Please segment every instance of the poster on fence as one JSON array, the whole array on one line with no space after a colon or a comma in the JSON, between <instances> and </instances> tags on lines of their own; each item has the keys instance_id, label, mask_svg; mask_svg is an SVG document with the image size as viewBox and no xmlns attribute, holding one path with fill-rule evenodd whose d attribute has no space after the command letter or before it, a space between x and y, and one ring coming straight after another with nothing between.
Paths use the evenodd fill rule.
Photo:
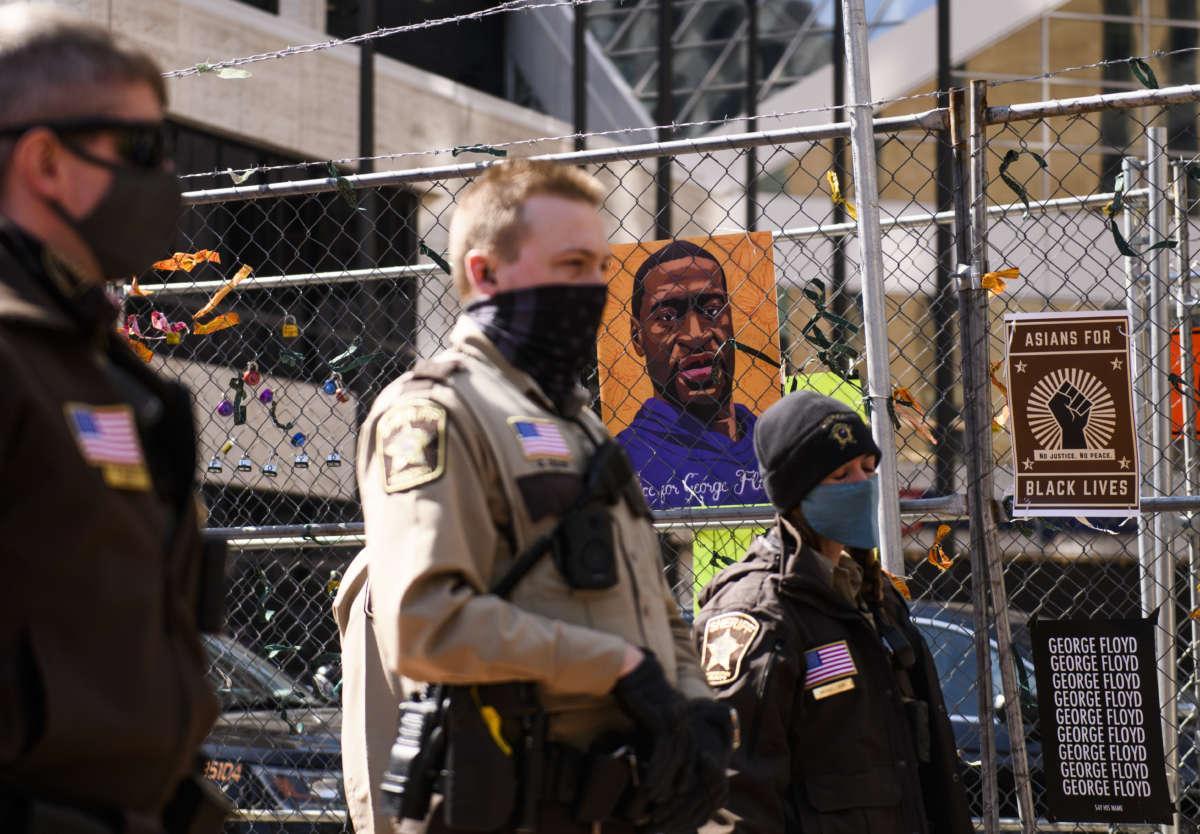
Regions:
<instances>
[{"instance_id":1,"label":"poster on fence","mask_svg":"<svg viewBox=\"0 0 1200 834\"><path fill-rule=\"evenodd\" d=\"M752 444L756 416L780 397L778 319L771 233L756 232L616 245L609 280L609 300L597 345L602 412L609 428L630 455L650 507L654 510L767 503Z\"/></svg>"},{"instance_id":2,"label":"poster on fence","mask_svg":"<svg viewBox=\"0 0 1200 834\"><path fill-rule=\"evenodd\" d=\"M1037 620L1031 626L1049 819L1076 822L1170 823L1173 815L1167 788L1155 659L1155 625L1150 619L1072 619L1068 620Z\"/></svg>"},{"instance_id":3,"label":"poster on fence","mask_svg":"<svg viewBox=\"0 0 1200 834\"><path fill-rule=\"evenodd\" d=\"M1013 516L1135 516L1139 509L1139 468L1130 372L1129 315L1110 311L1086 311L1067 313L1010 313L1005 316L1006 363L1014 477Z\"/></svg>"}]
</instances>

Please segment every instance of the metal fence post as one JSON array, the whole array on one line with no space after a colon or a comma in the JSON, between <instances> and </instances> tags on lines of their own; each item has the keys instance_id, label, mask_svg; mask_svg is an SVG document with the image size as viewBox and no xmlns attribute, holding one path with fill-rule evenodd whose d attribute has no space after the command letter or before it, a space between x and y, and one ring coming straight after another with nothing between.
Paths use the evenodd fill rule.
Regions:
<instances>
[{"instance_id":1,"label":"metal fence post","mask_svg":"<svg viewBox=\"0 0 1200 834\"><path fill-rule=\"evenodd\" d=\"M1153 406L1146 393L1144 372L1147 361L1145 344L1146 316L1146 302L1144 296L1143 269L1136 257L1124 257L1126 308L1131 320L1131 376L1134 385L1135 417L1138 421L1139 457L1141 468L1141 483L1137 486L1144 496L1147 492L1146 484L1148 462L1153 459L1153 450L1143 425ZM1154 608L1154 589L1150 572L1149 537L1146 526L1151 523L1143 514L1138 520L1137 545L1141 607L1144 615L1148 615ZM1138 245L1134 212L1126 209L1122 214L1122 234L1131 245ZM1135 158L1124 157L1122 161L1122 180L1127 191L1135 181L1140 164Z\"/></svg>"},{"instance_id":2,"label":"metal fence post","mask_svg":"<svg viewBox=\"0 0 1200 834\"><path fill-rule=\"evenodd\" d=\"M875 439L882 453L880 471L882 500L879 509L881 563L885 570L900 576L905 572L900 538L899 495L895 435L890 421L891 377L879 211L877 176L867 45L867 25L863 0L842 0L845 23L845 44L850 72L853 104L849 107L854 178L858 205L858 219L867 364L867 396Z\"/></svg>"},{"instance_id":3,"label":"metal fence post","mask_svg":"<svg viewBox=\"0 0 1200 834\"><path fill-rule=\"evenodd\" d=\"M1151 439L1156 452L1152 477L1151 496L1160 497L1170 494L1170 415L1166 384L1170 368L1169 317L1170 257L1166 249L1154 250L1149 276L1150 323L1148 341L1152 412ZM1175 662L1174 556L1167 515L1155 514L1152 524L1154 543L1153 570L1157 619L1156 646L1163 734L1164 757L1168 763L1168 787L1173 795L1177 772ZM1153 126L1147 131L1149 211L1151 246L1169 237L1169 162L1166 145L1166 128Z\"/></svg>"},{"instance_id":4,"label":"metal fence post","mask_svg":"<svg viewBox=\"0 0 1200 834\"><path fill-rule=\"evenodd\" d=\"M982 803L982 820L985 834L995 834L998 830L998 791L995 766L995 732L993 722L982 717L992 715L990 675L991 671L987 583L982 579L986 574L983 549L976 546L979 525L973 523L970 530L971 592L973 615L973 634L978 683L977 687L980 745L980 772ZM958 262L963 265L956 274L962 279L963 271L970 262L974 237L971 210L970 148L968 142L967 100L963 89L955 89L950 94L950 133L953 146L953 195ZM972 318L966 314L969 289L960 288L957 294L963 381L963 419L968 422L964 435L964 456L970 473L974 468L975 444L969 442L970 428L977 421L972 412L977 399L977 389L967 383L967 375L971 372L966 359L982 335L968 329ZM969 473L967 483L968 511L972 518L976 517L974 500L978 498L978 483Z\"/></svg>"},{"instance_id":5,"label":"metal fence post","mask_svg":"<svg viewBox=\"0 0 1200 834\"><path fill-rule=\"evenodd\" d=\"M1195 370L1196 354L1192 337L1195 300L1190 261L1188 172L1186 163L1177 163L1174 170L1175 221L1177 245L1175 252L1178 276L1176 307L1180 340L1180 366L1185 390L1194 391L1196 385ZM1200 480L1197 476L1196 437L1197 411L1195 402L1191 397L1181 396L1183 485L1187 495L1195 494L1200 488ZM1187 560L1190 576L1200 575L1200 544L1194 524L1195 513L1188 511L1181 517L1187 520L1182 528L1186 543ZM1200 645L1200 619L1190 618L1189 652L1194 670ZM1189 582L1189 611L1200 609L1200 587ZM1200 703L1200 675L1193 671L1191 678L1194 702ZM1200 750L1200 724L1192 723L1193 747Z\"/></svg>"},{"instance_id":6,"label":"metal fence post","mask_svg":"<svg viewBox=\"0 0 1200 834\"><path fill-rule=\"evenodd\" d=\"M958 287L964 399L964 415L969 451L967 458L968 481L967 488L975 582L989 586L994 611L997 644L1019 812L1023 832L1034 832L1035 826L1031 787L1008 612L1007 595L997 541L993 472L994 468L987 298L981 279L987 268L986 153L986 82L971 82L969 131L970 269L960 270ZM979 623L987 619L976 614L976 649L980 680L980 725L995 712L991 700L991 661L986 626L981 637ZM996 760L985 760L985 768ZM977 590L976 601L982 596Z\"/></svg>"}]
</instances>

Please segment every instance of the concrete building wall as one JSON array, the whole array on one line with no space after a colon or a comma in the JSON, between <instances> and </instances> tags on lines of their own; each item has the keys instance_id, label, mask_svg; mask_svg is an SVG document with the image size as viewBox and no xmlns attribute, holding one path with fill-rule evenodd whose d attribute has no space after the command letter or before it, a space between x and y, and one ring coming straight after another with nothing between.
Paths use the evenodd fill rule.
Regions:
<instances>
[{"instance_id":1,"label":"concrete building wall","mask_svg":"<svg viewBox=\"0 0 1200 834\"><path fill-rule=\"evenodd\" d=\"M245 66L253 77L226 81L210 73L169 80L170 117L224 134L313 160L355 157L358 149L358 48L345 46ZM331 39L324 31L325 0L281 0L278 16L232 0L55 0L55 4L75 11L132 39L153 54L166 71ZM569 133L567 124L383 56L376 55L376 152L381 155L440 149L481 142L493 143ZM447 162L449 155L379 162L378 170ZM542 152L568 149L567 144L539 146Z\"/></svg>"}]
</instances>

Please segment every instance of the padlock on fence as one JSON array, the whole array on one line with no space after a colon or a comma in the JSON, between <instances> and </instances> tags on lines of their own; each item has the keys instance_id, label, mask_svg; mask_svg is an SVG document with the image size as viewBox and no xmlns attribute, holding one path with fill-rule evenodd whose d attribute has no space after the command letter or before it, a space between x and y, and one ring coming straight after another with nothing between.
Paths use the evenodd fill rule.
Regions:
<instances>
[{"instance_id":1,"label":"padlock on fence","mask_svg":"<svg viewBox=\"0 0 1200 834\"><path fill-rule=\"evenodd\" d=\"M287 339L296 339L299 335L299 329L294 316L290 314L286 314L283 318L281 329L282 338Z\"/></svg>"}]
</instances>

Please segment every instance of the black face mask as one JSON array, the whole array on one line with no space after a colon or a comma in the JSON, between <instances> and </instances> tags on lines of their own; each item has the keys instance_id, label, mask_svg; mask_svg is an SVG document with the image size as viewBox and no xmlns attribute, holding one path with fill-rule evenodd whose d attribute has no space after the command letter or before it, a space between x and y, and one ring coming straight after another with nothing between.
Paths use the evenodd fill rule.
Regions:
<instances>
[{"instance_id":1,"label":"black face mask","mask_svg":"<svg viewBox=\"0 0 1200 834\"><path fill-rule=\"evenodd\" d=\"M139 274L157 260L168 257L177 232L177 225L182 213L182 191L178 177L166 170L118 164L97 157L78 148L68 146L70 152L89 163L109 169L113 175L110 187L88 214L81 218L73 218L59 203L50 204L57 214L75 230L97 260L103 277L108 280L126 278Z\"/></svg>"},{"instance_id":2,"label":"black face mask","mask_svg":"<svg viewBox=\"0 0 1200 834\"><path fill-rule=\"evenodd\" d=\"M549 285L511 291L469 303L464 310L510 363L531 375L559 410L563 410L580 378L580 373L594 356L596 338L607 298L607 288L603 285Z\"/></svg>"}]
</instances>

